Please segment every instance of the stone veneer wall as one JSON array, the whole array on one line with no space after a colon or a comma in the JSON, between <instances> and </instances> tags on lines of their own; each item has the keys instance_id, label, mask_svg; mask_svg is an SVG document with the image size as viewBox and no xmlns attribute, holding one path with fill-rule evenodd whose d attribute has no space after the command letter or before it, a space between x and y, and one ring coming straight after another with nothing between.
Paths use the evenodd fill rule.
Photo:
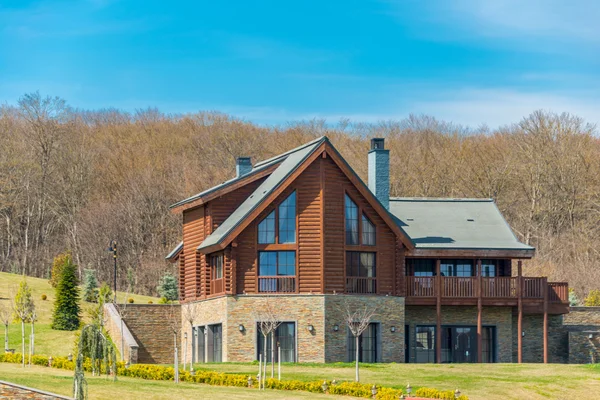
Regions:
<instances>
[{"instance_id":1,"label":"stone veneer wall","mask_svg":"<svg viewBox=\"0 0 600 400\"><path fill-rule=\"evenodd\" d=\"M568 362L573 364L590 363L596 363L600 362L600 307L571 307L570 312L564 316L564 328L568 333Z\"/></svg>"},{"instance_id":2,"label":"stone veneer wall","mask_svg":"<svg viewBox=\"0 0 600 400\"><path fill-rule=\"evenodd\" d=\"M72 398L45 391L15 384L10 382L0 381L0 399L19 399L23 400L27 399L44 400L72 400Z\"/></svg>"},{"instance_id":3,"label":"stone veneer wall","mask_svg":"<svg viewBox=\"0 0 600 400\"><path fill-rule=\"evenodd\" d=\"M543 363L543 314L523 314L522 327L524 334L522 339L523 363ZM563 326L563 315L548 315L548 363L566 363L568 356L568 338L565 330ZM515 307L512 314L513 334L513 362L518 362L518 314Z\"/></svg>"},{"instance_id":4,"label":"stone veneer wall","mask_svg":"<svg viewBox=\"0 0 600 400\"><path fill-rule=\"evenodd\" d=\"M377 352L379 362L389 362L404 363L404 350L405 299L401 297L389 296L354 296L330 295L325 297L326 332L325 341L325 362L332 362L349 361L347 345L348 329L345 320L344 310L346 301L354 310L365 306L376 307L376 313L371 322L379 324L380 335ZM332 327L337 324L339 329L336 333ZM396 332L392 332L393 326Z\"/></svg>"},{"instance_id":5,"label":"stone veneer wall","mask_svg":"<svg viewBox=\"0 0 600 400\"><path fill-rule=\"evenodd\" d=\"M130 362L130 364L138 363L138 349L139 347L128 328L124 317L123 320L123 334L121 334L121 321L117 310L114 304L110 303L104 305L103 314L104 312L105 327L120 355L122 348L124 355L123 359ZM122 338L124 343L120 343Z\"/></svg>"},{"instance_id":6,"label":"stone veneer wall","mask_svg":"<svg viewBox=\"0 0 600 400\"><path fill-rule=\"evenodd\" d=\"M171 325L175 324L177 330L181 328L178 325L180 321L181 310L179 305L137 304L127 304L124 320L132 335L139 346L138 351L138 363L146 363L169 364L174 362L173 339L173 331Z\"/></svg>"},{"instance_id":7,"label":"stone veneer wall","mask_svg":"<svg viewBox=\"0 0 600 400\"><path fill-rule=\"evenodd\" d=\"M255 315L267 301L271 301L276 310L280 313L282 321L296 323L297 362L322 362L345 361L347 356L346 341L346 329L340 307L345 299L355 306L366 303L377 307L379 311L373 322L381 323L382 342L386 344L381 346L381 362L402 362L404 358L404 298L381 296L306 295L297 295L273 295L269 296L253 295L227 296L195 302L199 310L194 326L222 323L223 329L223 361L251 362L257 358L257 322ZM183 320L183 332L187 331L191 338L191 326ZM191 342L188 342L187 358L188 363L191 356ZM338 332L334 332L332 327L337 324L340 328ZM396 333L391 333L391 326L396 326ZM243 325L245 330L239 331L239 325ZM307 329L309 325L313 326L312 332Z\"/></svg>"},{"instance_id":8,"label":"stone veneer wall","mask_svg":"<svg viewBox=\"0 0 600 400\"><path fill-rule=\"evenodd\" d=\"M497 338L497 362L504 363L508 363L512 362L512 344L513 340L512 325L512 309L509 307L484 307L482 315L482 325L487 326L495 326ZM406 324L409 325L409 349L412 349L416 340L415 327L418 325L436 325L436 317L437 315L435 306L406 306ZM442 325L462 325L477 326L477 306L442 306ZM410 362L415 362L413 351L410 351Z\"/></svg>"}]
</instances>

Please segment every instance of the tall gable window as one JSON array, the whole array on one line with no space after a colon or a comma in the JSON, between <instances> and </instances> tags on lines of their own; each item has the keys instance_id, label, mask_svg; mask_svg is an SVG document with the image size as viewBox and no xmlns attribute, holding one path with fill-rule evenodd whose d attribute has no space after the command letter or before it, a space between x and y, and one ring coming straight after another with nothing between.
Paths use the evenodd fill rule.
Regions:
<instances>
[{"instance_id":1,"label":"tall gable window","mask_svg":"<svg viewBox=\"0 0 600 400\"><path fill-rule=\"evenodd\" d=\"M271 244L275 243L275 211L273 211L259 223L258 228L258 244Z\"/></svg>"},{"instance_id":2,"label":"tall gable window","mask_svg":"<svg viewBox=\"0 0 600 400\"><path fill-rule=\"evenodd\" d=\"M279 218L279 243L296 243L296 192L294 191L278 206Z\"/></svg>"},{"instance_id":3,"label":"tall gable window","mask_svg":"<svg viewBox=\"0 0 600 400\"><path fill-rule=\"evenodd\" d=\"M358 228L359 230L358 210L357 206L350 198L346 193L345 198L345 221L346 243L348 245L358 245L359 243Z\"/></svg>"},{"instance_id":4,"label":"tall gable window","mask_svg":"<svg viewBox=\"0 0 600 400\"><path fill-rule=\"evenodd\" d=\"M374 246L376 243L376 227L364 213L363 214L355 202L345 193L345 229L346 245L357 245Z\"/></svg>"}]
</instances>

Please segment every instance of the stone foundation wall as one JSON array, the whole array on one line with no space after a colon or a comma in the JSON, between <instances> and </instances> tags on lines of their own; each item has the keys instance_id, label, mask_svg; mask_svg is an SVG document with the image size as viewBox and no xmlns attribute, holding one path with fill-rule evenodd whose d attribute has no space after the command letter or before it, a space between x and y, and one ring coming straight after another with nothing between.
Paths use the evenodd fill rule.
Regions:
<instances>
[{"instance_id":1,"label":"stone foundation wall","mask_svg":"<svg viewBox=\"0 0 600 400\"><path fill-rule=\"evenodd\" d=\"M543 314L523 314L522 327L524 334L522 338L523 363L543 363ZM563 315L548 315L548 363L566 363L568 356L568 339L567 332L563 326ZM518 315L515 308L512 315L513 333L513 358L512 362L518 362Z\"/></svg>"},{"instance_id":2,"label":"stone foundation wall","mask_svg":"<svg viewBox=\"0 0 600 400\"><path fill-rule=\"evenodd\" d=\"M385 296L355 296L331 295L325 297L326 332L325 341L325 362L332 362L349 361L349 357L347 344L348 330L345 320L345 303L349 304L352 309L358 309L366 306L376 308L376 313L371 322L379 324L380 338L377 351L378 362L389 362L404 363L404 345L405 302L403 297ZM340 329L336 332L333 328L337 324ZM394 332L391 331L394 326Z\"/></svg>"},{"instance_id":3,"label":"stone foundation wall","mask_svg":"<svg viewBox=\"0 0 600 400\"><path fill-rule=\"evenodd\" d=\"M570 312L564 316L564 328L568 336L568 362L573 364L594 363L600 362L600 307L571 307Z\"/></svg>"},{"instance_id":4,"label":"stone foundation wall","mask_svg":"<svg viewBox=\"0 0 600 400\"><path fill-rule=\"evenodd\" d=\"M365 304L374 305L378 311L373 321L380 324L381 336L380 357L382 362L404 362L404 298L381 296L304 295L270 295L269 296L251 295L229 296L199 301L193 303L198 309L198 315L194 322L194 326L207 325L221 323L223 327L222 357L223 361L250 362L257 359L257 322L256 313L260 311L268 301L273 305L281 321L296 323L296 358L298 362L326 362L347 361L347 331L341 307L346 299L353 307ZM188 338L192 337L189 322L182 320L183 332L188 332ZM187 362L191 356L191 340L188 339ZM339 330L335 332L333 326L338 324ZM395 332L391 332L391 326L395 326ZM309 325L313 327L312 331L307 330ZM244 329L240 331L239 326L243 325Z\"/></svg>"},{"instance_id":5,"label":"stone foundation wall","mask_svg":"<svg viewBox=\"0 0 600 400\"><path fill-rule=\"evenodd\" d=\"M497 348L496 361L502 363L508 363L512 362L512 347L513 343L512 322L512 309L509 307L484 307L482 315L482 325L496 327L497 343ZM435 306L406 306L406 324L409 325L409 350L413 347L416 340L415 327L418 325L436 325L437 314ZM477 326L477 306L442 306L442 325L460 325ZM415 362L415 356L411 350L410 355L410 362Z\"/></svg>"},{"instance_id":6,"label":"stone foundation wall","mask_svg":"<svg viewBox=\"0 0 600 400\"><path fill-rule=\"evenodd\" d=\"M172 325L178 330L182 328L180 324L181 318L181 311L179 305L137 304L128 304L126 308L124 320L138 346L138 363L146 363L169 364L174 362L173 335Z\"/></svg>"}]
</instances>

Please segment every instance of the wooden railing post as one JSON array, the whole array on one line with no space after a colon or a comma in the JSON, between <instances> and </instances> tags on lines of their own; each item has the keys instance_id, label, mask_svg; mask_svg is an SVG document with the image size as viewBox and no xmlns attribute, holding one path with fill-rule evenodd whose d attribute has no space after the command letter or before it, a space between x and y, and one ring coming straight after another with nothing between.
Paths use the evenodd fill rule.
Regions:
<instances>
[{"instance_id":1,"label":"wooden railing post","mask_svg":"<svg viewBox=\"0 0 600 400\"><path fill-rule=\"evenodd\" d=\"M518 279L517 283L518 307L518 333L517 337L518 345L518 363L522 363L522 348L523 332L522 328L523 306L523 289L522 266L522 262L520 259L518 262Z\"/></svg>"}]
</instances>

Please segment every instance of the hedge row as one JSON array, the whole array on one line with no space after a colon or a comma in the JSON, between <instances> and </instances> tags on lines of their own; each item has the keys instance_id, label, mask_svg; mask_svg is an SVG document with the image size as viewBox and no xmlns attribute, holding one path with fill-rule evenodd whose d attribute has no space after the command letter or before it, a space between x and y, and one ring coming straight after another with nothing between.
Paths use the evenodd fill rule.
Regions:
<instances>
[{"instance_id":1,"label":"hedge row","mask_svg":"<svg viewBox=\"0 0 600 400\"><path fill-rule=\"evenodd\" d=\"M217 386L248 387L248 376L240 374L219 373L219 372L199 370L193 375L187 371L180 371L179 375L180 381L200 383ZM128 368L121 362L117 362L117 375L148 380L174 380L174 368L156 365L142 364L134 364ZM322 381L310 381L266 379L265 386L270 389L304 391L316 393L322 393ZM366 398L372 398L371 389L373 385L354 382L340 382L333 385L331 381L327 381L329 387L327 391L331 394L344 395ZM418 388L413 395L419 397L448 400L454 400L454 391L440 391L429 388ZM376 400L396 400L402 394L402 390L378 386ZM54 357L52 367L61 369L74 370L76 364L64 357ZM17 353L13 354L0 354L0 362L15 363L21 363L21 354ZM48 366L49 360L47 356L35 355L31 358L34 365ZM88 358L84 363L84 370L89 372L93 369L91 363ZM459 400L468 400L467 396L461 395ZM252 387L256 387L258 383L255 381Z\"/></svg>"}]
</instances>

